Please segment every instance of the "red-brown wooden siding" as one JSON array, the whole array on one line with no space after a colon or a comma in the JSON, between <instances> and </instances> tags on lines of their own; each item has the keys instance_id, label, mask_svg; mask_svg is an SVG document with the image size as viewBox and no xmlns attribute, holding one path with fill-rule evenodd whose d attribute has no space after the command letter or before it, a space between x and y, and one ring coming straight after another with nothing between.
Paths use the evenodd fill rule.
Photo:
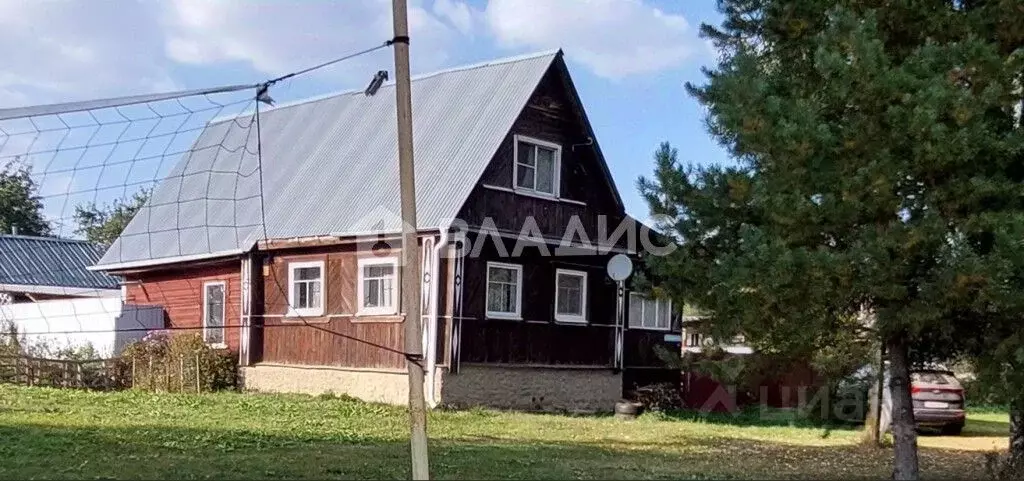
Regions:
<instances>
[{"instance_id":1,"label":"red-brown wooden siding","mask_svg":"<svg viewBox=\"0 0 1024 481\"><path fill-rule=\"evenodd\" d=\"M399 316L357 316L357 259L365 257L400 257L400 249L372 252L368 245L357 246L350 244L304 249L277 255L263 261L264 304L263 341L261 361L286 364L398 369L405 367L404 350L404 326ZM319 317L285 317L288 310L288 263L308 261L325 261L324 315Z\"/></svg>"},{"instance_id":2,"label":"red-brown wooden siding","mask_svg":"<svg viewBox=\"0 0 1024 481\"><path fill-rule=\"evenodd\" d=\"M204 283L214 281L224 281L226 288L225 325L225 338L228 349L238 352L241 297L240 263L237 259L221 264L192 267L186 267L156 272L144 272L125 275L127 285L125 302L129 304L142 305L158 305L164 307L166 318L166 327L173 329L183 329L177 332L192 332L201 333Z\"/></svg>"}]
</instances>

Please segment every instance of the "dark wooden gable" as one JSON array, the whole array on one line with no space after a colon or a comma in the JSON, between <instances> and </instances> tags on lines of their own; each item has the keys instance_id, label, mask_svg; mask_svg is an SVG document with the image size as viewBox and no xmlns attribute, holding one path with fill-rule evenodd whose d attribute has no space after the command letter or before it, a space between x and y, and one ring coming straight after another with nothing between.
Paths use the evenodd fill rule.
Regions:
<instances>
[{"instance_id":1,"label":"dark wooden gable","mask_svg":"<svg viewBox=\"0 0 1024 481\"><path fill-rule=\"evenodd\" d=\"M484 173L460 211L459 217L471 226L479 226L488 217L492 218L499 229L511 232L520 232L527 218L532 215L545 236L561 238L572 217L578 215L589 235L596 236L598 215L608 215L608 224L612 229L624 215L622 204L602 157L564 62L560 56L555 59L494 155ZM522 135L561 145L560 199L546 199L513 193L514 135Z\"/></svg>"}]
</instances>

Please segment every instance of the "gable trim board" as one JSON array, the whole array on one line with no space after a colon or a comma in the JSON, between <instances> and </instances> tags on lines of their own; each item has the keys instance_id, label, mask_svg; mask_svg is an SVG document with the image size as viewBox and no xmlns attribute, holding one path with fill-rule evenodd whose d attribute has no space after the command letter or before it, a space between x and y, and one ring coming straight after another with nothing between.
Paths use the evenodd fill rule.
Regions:
<instances>
[{"instance_id":1,"label":"gable trim board","mask_svg":"<svg viewBox=\"0 0 1024 481\"><path fill-rule=\"evenodd\" d=\"M256 159L237 154L221 155L220 146L244 148L249 140L235 118L211 121L190 152L156 188L150 201L129 224L123 233L91 270L114 271L241 255L267 239L300 239L327 235L339 237L400 232L394 111L394 82L384 84L375 96L366 97L362 91L350 91L282 106L261 112L266 207L265 226L258 207L259 187L236 173L256 169ZM417 174L418 230L422 233L446 231L481 180L487 167L547 73L556 68L589 135L604 176L620 210L622 203L559 50L492 61L418 76L413 81L414 134ZM235 191L232 200L211 199L208 192Z\"/></svg>"}]
</instances>

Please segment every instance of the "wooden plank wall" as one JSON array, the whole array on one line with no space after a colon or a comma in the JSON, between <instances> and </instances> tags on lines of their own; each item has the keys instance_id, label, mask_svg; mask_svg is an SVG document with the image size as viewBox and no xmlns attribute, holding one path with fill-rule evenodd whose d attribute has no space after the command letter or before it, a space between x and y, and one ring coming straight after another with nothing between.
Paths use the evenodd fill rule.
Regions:
<instances>
[{"instance_id":1,"label":"wooden plank wall","mask_svg":"<svg viewBox=\"0 0 1024 481\"><path fill-rule=\"evenodd\" d=\"M578 216L592 240L596 241L598 215L607 215L609 230L613 230L625 216L616 202L613 188L606 179L594 144L588 142L589 135L581 113L576 110L567 82L567 72L560 60L544 76L537 89L503 141L459 214L459 218L477 227L488 217L494 220L499 229L520 232L526 219L532 215L544 235L562 238L572 216ZM513 189L514 139L515 134L523 135L559 144L561 148L560 196L586 205L536 198L487 188L480 184Z\"/></svg>"},{"instance_id":2,"label":"wooden plank wall","mask_svg":"<svg viewBox=\"0 0 1024 481\"><path fill-rule=\"evenodd\" d=\"M349 244L305 249L279 254L263 259L264 297L263 341L261 361L286 364L398 369L406 367L403 353L404 329L400 316L356 316L358 259L377 255L381 257L400 256L400 249L386 249L372 252L368 247ZM288 262L325 260L325 316L303 318L287 317Z\"/></svg>"},{"instance_id":3,"label":"wooden plank wall","mask_svg":"<svg viewBox=\"0 0 1024 481\"><path fill-rule=\"evenodd\" d=\"M169 329L184 329L188 332L202 333L203 286L206 281L224 281L226 286L225 329L226 345L233 351L238 351L241 295L240 262L237 258L220 263L147 272L125 274L126 284L126 304L163 306L166 316L166 324Z\"/></svg>"},{"instance_id":4,"label":"wooden plank wall","mask_svg":"<svg viewBox=\"0 0 1024 481\"><path fill-rule=\"evenodd\" d=\"M563 365L612 366L614 357L614 329L610 326L583 326L549 323L501 320L465 321L462 333L462 362L476 363Z\"/></svg>"},{"instance_id":5,"label":"wooden plank wall","mask_svg":"<svg viewBox=\"0 0 1024 481\"><path fill-rule=\"evenodd\" d=\"M463 305L465 318L462 324L461 362L612 366L614 358L614 334L616 285L606 275L605 268L609 255L543 257L534 249L525 249L517 258L501 258L493 247L482 249L479 257L465 259ZM516 264L523 266L522 320L486 319L486 268L488 261ZM586 271L588 275L588 323L583 325L554 322L555 275L558 268ZM513 241L505 241L507 249L511 252Z\"/></svg>"}]
</instances>

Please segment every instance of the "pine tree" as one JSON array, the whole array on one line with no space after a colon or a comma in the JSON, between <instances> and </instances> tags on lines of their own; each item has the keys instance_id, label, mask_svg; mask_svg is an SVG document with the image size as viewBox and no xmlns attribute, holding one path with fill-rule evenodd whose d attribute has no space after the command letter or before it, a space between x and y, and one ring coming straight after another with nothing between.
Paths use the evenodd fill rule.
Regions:
<instances>
[{"instance_id":1,"label":"pine tree","mask_svg":"<svg viewBox=\"0 0 1024 481\"><path fill-rule=\"evenodd\" d=\"M1024 11L1016 1L849 1L719 0L725 20L720 27L704 25L701 32L718 47L719 65L706 71L707 83L687 87L709 110L708 130L728 149L737 166L696 168L680 166L667 145L660 148L654 178L639 181L653 212L673 218L662 226L679 236L684 246L666 258L649 257L654 272L671 281L668 290L713 312L719 336L742 331L752 342L782 350L813 352L836 329L848 329L849 318L868 311L874 320L861 328L887 346L893 396L894 478L903 480L919 477L909 372L913 359L948 357L963 350L957 340L976 313L999 312L1003 323L1020 318L1022 266L1017 259L1024 233L1024 134L1015 126L1014 107L1020 104L1024 53Z\"/></svg>"}]
</instances>

